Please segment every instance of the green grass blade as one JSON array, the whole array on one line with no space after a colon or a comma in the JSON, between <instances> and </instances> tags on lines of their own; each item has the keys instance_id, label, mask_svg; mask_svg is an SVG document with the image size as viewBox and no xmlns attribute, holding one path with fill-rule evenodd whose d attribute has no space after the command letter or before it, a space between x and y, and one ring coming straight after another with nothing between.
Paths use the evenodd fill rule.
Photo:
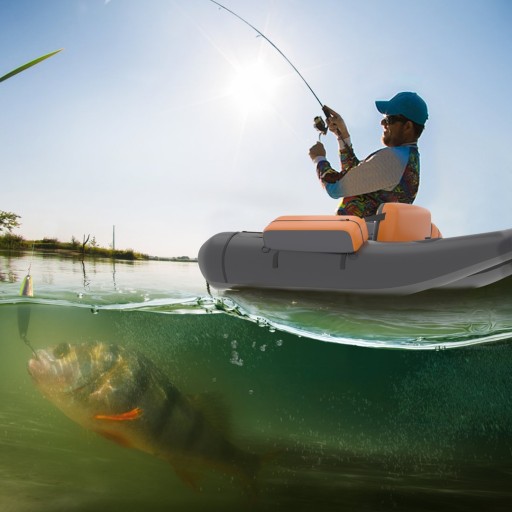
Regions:
<instances>
[{"instance_id":1,"label":"green grass blade","mask_svg":"<svg viewBox=\"0 0 512 512\"><path fill-rule=\"evenodd\" d=\"M23 65L19 67L8 73L0 78L0 82L1 82L29 68L50 57L62 51L62 49L60 49L42 56Z\"/></svg>"}]
</instances>

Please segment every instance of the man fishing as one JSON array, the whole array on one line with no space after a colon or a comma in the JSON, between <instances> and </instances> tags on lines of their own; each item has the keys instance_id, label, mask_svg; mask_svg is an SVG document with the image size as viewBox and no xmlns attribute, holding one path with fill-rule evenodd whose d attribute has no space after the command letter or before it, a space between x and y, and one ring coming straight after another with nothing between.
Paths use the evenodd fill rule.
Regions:
<instances>
[{"instance_id":1,"label":"man fishing","mask_svg":"<svg viewBox=\"0 0 512 512\"><path fill-rule=\"evenodd\" d=\"M359 161L354 152L347 126L340 115L328 107L323 107L330 115L327 119L327 127L337 136L341 166L341 172L334 170L326 158L326 151L322 143L318 142L309 150L309 154L316 167L318 176L327 193L334 198L343 198L337 209L337 215L352 215L362 217L368 217L376 214L381 203L396 202L412 204L417 194L419 183L419 154L417 144L418 139L422 133L428 116L427 106L423 99L414 92L400 92L388 101L375 101L377 110L385 116L380 122L383 128L382 141L386 147L371 154L364 161Z\"/></svg>"}]
</instances>

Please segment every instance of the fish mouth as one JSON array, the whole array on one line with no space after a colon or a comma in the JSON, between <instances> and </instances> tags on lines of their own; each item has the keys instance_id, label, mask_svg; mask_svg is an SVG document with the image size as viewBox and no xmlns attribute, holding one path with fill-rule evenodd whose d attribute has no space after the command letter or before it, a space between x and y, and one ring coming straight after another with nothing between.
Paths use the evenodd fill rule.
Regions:
<instances>
[{"instance_id":1,"label":"fish mouth","mask_svg":"<svg viewBox=\"0 0 512 512\"><path fill-rule=\"evenodd\" d=\"M34 378L45 374L51 371L52 365L56 360L44 349L39 349L35 352L35 356L30 359L27 366L29 374Z\"/></svg>"},{"instance_id":2,"label":"fish mouth","mask_svg":"<svg viewBox=\"0 0 512 512\"><path fill-rule=\"evenodd\" d=\"M34 356L29 361L29 367L47 366L56 360L47 350L41 349L35 350Z\"/></svg>"},{"instance_id":3,"label":"fish mouth","mask_svg":"<svg viewBox=\"0 0 512 512\"><path fill-rule=\"evenodd\" d=\"M76 361L72 364L56 352L57 348L39 349L34 352L34 356L30 358L27 364L27 369L29 374L38 386L55 390L67 393L75 393L91 386L95 384L97 380L103 376L104 372L98 374L88 375L84 375ZM113 365L109 368L105 368L105 372L111 370Z\"/></svg>"}]
</instances>

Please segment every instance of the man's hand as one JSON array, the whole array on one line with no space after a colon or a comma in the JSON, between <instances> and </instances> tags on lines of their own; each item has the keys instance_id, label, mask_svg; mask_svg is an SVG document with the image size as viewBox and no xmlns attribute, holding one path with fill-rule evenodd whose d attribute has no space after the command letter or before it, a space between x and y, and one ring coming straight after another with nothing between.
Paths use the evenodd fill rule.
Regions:
<instances>
[{"instance_id":1,"label":"man's hand","mask_svg":"<svg viewBox=\"0 0 512 512\"><path fill-rule=\"evenodd\" d=\"M310 158L313 160L316 158L321 156L324 157L326 156L326 151L323 144L321 142L317 142L315 145L310 148L309 153Z\"/></svg>"},{"instance_id":2,"label":"man's hand","mask_svg":"<svg viewBox=\"0 0 512 512\"><path fill-rule=\"evenodd\" d=\"M350 136L346 125L344 121L340 115L329 107L324 106L324 111L328 112L330 115L326 120L328 128L332 132L336 135L338 139L346 139Z\"/></svg>"}]
</instances>

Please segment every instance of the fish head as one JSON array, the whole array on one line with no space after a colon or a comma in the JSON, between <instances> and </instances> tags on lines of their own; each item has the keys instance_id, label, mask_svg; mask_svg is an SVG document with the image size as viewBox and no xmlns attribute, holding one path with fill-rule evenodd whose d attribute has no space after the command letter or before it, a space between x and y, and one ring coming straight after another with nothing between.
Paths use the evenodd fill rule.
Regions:
<instances>
[{"instance_id":1,"label":"fish head","mask_svg":"<svg viewBox=\"0 0 512 512\"><path fill-rule=\"evenodd\" d=\"M139 441L134 441L129 425L137 432L144 411L138 406L138 398L140 394L139 382L135 376L145 372L146 368L142 362L138 365L138 359L122 347L98 342L90 344L76 344L62 343L54 347L38 350L28 363L28 371L39 391L68 417L84 427L88 428L109 439L125 446L138 446Z\"/></svg>"},{"instance_id":2,"label":"fish head","mask_svg":"<svg viewBox=\"0 0 512 512\"><path fill-rule=\"evenodd\" d=\"M88 387L94 386L95 382L112 369L121 359L121 348L116 345L111 345L100 343L74 345L67 343L62 343L54 347L37 350L35 356L28 361L28 371L36 385L45 395L50 396L71 394L76 393Z\"/></svg>"}]
</instances>

